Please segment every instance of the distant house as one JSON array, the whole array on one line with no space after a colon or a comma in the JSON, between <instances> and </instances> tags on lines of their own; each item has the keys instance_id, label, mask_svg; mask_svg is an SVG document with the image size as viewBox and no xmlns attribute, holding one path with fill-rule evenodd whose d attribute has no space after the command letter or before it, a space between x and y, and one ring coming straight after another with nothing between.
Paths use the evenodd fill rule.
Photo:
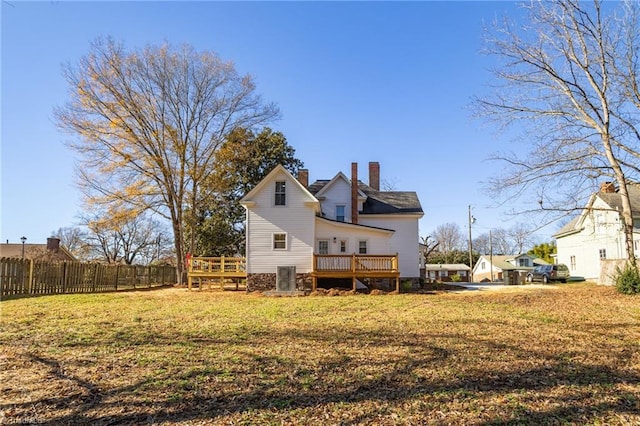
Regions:
<instances>
[{"instance_id":1,"label":"distant house","mask_svg":"<svg viewBox=\"0 0 640 426\"><path fill-rule=\"evenodd\" d=\"M567 264L572 276L581 276L589 280L596 280L600 279L601 260L610 259L626 259L625 240L623 228L622 207L621 196L613 183L607 181L601 185L600 190L592 195L580 215L575 218L553 235L557 243L557 262ZM637 258L640 254L640 185L629 185L628 189L632 208L634 231L634 250Z\"/></svg>"},{"instance_id":2,"label":"distant house","mask_svg":"<svg viewBox=\"0 0 640 426\"><path fill-rule=\"evenodd\" d=\"M419 280L418 220L424 215L416 192L380 190L380 165L372 161L369 165L369 185L365 184L357 178L357 163L352 163L350 178L340 171L329 180L318 180L310 184L308 170L300 170L296 179L284 167L278 166L240 201L246 210L246 235L247 287L248 291L276 289L277 272L288 268L295 277L295 290L314 288L319 280L350 279L356 289L356 281L374 283L379 280L394 280L397 288L399 280Z\"/></svg>"},{"instance_id":3,"label":"distant house","mask_svg":"<svg viewBox=\"0 0 640 426\"><path fill-rule=\"evenodd\" d=\"M0 258L22 258L24 249L24 259L43 259L61 261L78 261L65 247L60 244L60 239L51 237L52 238L47 238L47 244L36 244L30 243L26 244L18 243L6 243L0 244Z\"/></svg>"},{"instance_id":4,"label":"distant house","mask_svg":"<svg viewBox=\"0 0 640 426\"><path fill-rule=\"evenodd\" d=\"M527 254L520 254L516 255L495 255L491 256L485 255L480 256L473 269L473 280L477 282L494 282L498 281L511 284L523 282L527 272L531 271L535 266L549 264L546 261Z\"/></svg>"},{"instance_id":5,"label":"distant house","mask_svg":"<svg viewBox=\"0 0 640 426\"><path fill-rule=\"evenodd\" d=\"M431 281L450 282L452 281L452 277L456 275L460 277L460 282L469 282L470 278L470 272L471 268L465 264L425 264L425 278Z\"/></svg>"}]
</instances>

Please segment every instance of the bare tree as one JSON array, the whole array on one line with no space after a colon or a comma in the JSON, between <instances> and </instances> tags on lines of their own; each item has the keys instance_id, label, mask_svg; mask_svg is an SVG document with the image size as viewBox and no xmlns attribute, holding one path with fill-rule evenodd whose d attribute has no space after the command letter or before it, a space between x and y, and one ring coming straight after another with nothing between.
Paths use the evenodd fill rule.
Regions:
<instances>
[{"instance_id":1,"label":"bare tree","mask_svg":"<svg viewBox=\"0 0 640 426\"><path fill-rule=\"evenodd\" d=\"M604 178L617 182L622 202L627 257L633 260L633 222L628 190L629 182L639 177L640 137L637 118L640 107L640 92L638 88L638 65L640 44L637 2L606 3L606 9L599 0L590 3L573 0L534 1L525 5L530 20L519 27L507 19L495 25L487 41L488 51L502 61L494 72L500 84L492 94L478 101L480 115L494 119L506 127L515 122L525 125L524 136L530 151L520 155L513 153L497 153L491 157L507 164L506 172L492 180L489 185L496 194L514 199L529 197L537 202L549 220L561 213L584 206L586 196L598 188L598 181Z\"/></svg>"},{"instance_id":2,"label":"bare tree","mask_svg":"<svg viewBox=\"0 0 640 426\"><path fill-rule=\"evenodd\" d=\"M464 249L464 245L465 239L458 224L454 223L446 223L438 226L431 234L438 244L438 250L445 253L451 252L455 250L460 250Z\"/></svg>"},{"instance_id":3,"label":"bare tree","mask_svg":"<svg viewBox=\"0 0 640 426\"><path fill-rule=\"evenodd\" d=\"M422 253L424 260L425 264L429 263L429 258L432 253L439 247L439 242L432 237L430 234L425 237L420 237L422 246Z\"/></svg>"},{"instance_id":4,"label":"bare tree","mask_svg":"<svg viewBox=\"0 0 640 426\"><path fill-rule=\"evenodd\" d=\"M96 205L107 205L112 211L129 212L135 217L145 210L152 210L168 219L171 223L178 270L178 281L182 280L185 251L194 245L195 235L187 245L184 235L185 223L193 225L198 216L201 185L211 173L216 150L229 132L238 127L250 128L267 123L278 116L278 109L272 104L265 103L255 92L255 86L251 77L238 75L232 63L223 61L213 52L198 52L188 45L177 48L168 45L152 46L130 51L111 39L100 39L93 43L89 54L81 58L76 66L66 65L64 75L70 87L70 102L54 111L57 125L79 137L69 145L80 154L79 183L89 201Z\"/></svg>"},{"instance_id":5,"label":"bare tree","mask_svg":"<svg viewBox=\"0 0 640 426\"><path fill-rule=\"evenodd\" d=\"M52 232L52 236L60 239L60 244L66 248L77 260L87 260L90 256L86 232L80 227L72 226L74 227L61 227L56 231Z\"/></svg>"},{"instance_id":6,"label":"bare tree","mask_svg":"<svg viewBox=\"0 0 640 426\"><path fill-rule=\"evenodd\" d=\"M116 216L104 211L83 217L83 222L87 229L86 240L92 250L94 258L103 260L109 263L123 263L128 264L141 263L146 264L159 258L159 254L162 250L162 241L168 241L169 237L160 223L144 214L134 217L130 213Z\"/></svg>"}]
</instances>

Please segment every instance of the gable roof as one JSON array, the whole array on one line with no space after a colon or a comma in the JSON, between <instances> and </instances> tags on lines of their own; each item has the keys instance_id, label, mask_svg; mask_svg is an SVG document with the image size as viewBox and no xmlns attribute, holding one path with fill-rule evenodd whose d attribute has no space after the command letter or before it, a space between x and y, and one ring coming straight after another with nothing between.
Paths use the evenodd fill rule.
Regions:
<instances>
[{"instance_id":1,"label":"gable roof","mask_svg":"<svg viewBox=\"0 0 640 426\"><path fill-rule=\"evenodd\" d=\"M587 203L579 215L575 217L557 231L552 237L556 238L560 238L580 232L584 229L583 223L588 213L592 208L597 198L601 200L612 210L616 210L622 213L622 198L619 192L606 192L600 191L591 195ZM633 216L640 216L640 184L628 184L628 190Z\"/></svg>"},{"instance_id":2,"label":"gable roof","mask_svg":"<svg viewBox=\"0 0 640 426\"><path fill-rule=\"evenodd\" d=\"M359 194L365 195L367 198L360 213L364 215L371 214L424 214L416 192L410 191L378 191L358 180L358 186ZM350 182L341 172L331 180L317 180L308 186L309 192L315 196L321 196L323 190L333 182L340 176L348 182Z\"/></svg>"},{"instance_id":3,"label":"gable roof","mask_svg":"<svg viewBox=\"0 0 640 426\"><path fill-rule=\"evenodd\" d=\"M240 204L246 207L252 204L254 196L259 193L268 185L269 185L278 174L284 173L291 182L309 198L309 202L313 205L315 212L320 213L320 204L316 197L311 193L288 171L281 165L278 165L270 172L250 191L240 200Z\"/></svg>"},{"instance_id":4,"label":"gable roof","mask_svg":"<svg viewBox=\"0 0 640 426\"><path fill-rule=\"evenodd\" d=\"M596 193L596 196L605 202L609 206L613 209L617 210L622 211L622 197L618 191L612 193L602 192ZM636 184L629 184L627 187L629 195L632 210L633 214L637 214L640 215L640 185Z\"/></svg>"},{"instance_id":5,"label":"gable roof","mask_svg":"<svg viewBox=\"0 0 640 426\"><path fill-rule=\"evenodd\" d=\"M24 248L24 255L25 259L39 258L47 255L51 256L51 260L64 261L77 261L74 255L62 245L58 246L57 249L53 250L48 249L47 243L30 243L26 244L16 243L2 243L0 246L0 258L21 258Z\"/></svg>"},{"instance_id":6,"label":"gable roof","mask_svg":"<svg viewBox=\"0 0 640 426\"><path fill-rule=\"evenodd\" d=\"M524 253L520 254L514 255L493 255L492 258L483 254L481 257L482 258L489 262L493 261L493 266L502 270L513 270L517 269L528 268L512 264L513 263L508 262L524 256L531 258L533 265L543 265L548 263L540 258ZM476 265L480 262L478 261Z\"/></svg>"},{"instance_id":7,"label":"gable roof","mask_svg":"<svg viewBox=\"0 0 640 426\"><path fill-rule=\"evenodd\" d=\"M325 181L320 181L324 183L317 186L317 191L311 193L319 199L324 196L325 192L338 181L341 180L345 182L346 184L351 185L351 181L341 172L338 172L331 180ZM365 195L359 188L358 193L359 198L360 197L364 199ZM314 190L316 188L314 185Z\"/></svg>"}]
</instances>

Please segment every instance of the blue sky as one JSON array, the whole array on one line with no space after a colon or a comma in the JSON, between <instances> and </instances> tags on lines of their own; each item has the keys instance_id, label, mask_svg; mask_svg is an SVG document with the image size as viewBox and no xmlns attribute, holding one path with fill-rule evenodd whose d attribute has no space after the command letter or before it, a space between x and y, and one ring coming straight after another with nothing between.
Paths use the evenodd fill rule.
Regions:
<instances>
[{"instance_id":1,"label":"blue sky","mask_svg":"<svg viewBox=\"0 0 640 426\"><path fill-rule=\"evenodd\" d=\"M510 218L482 189L482 182L498 172L502 166L485 160L495 150L520 149L485 123L471 119L470 98L483 93L491 81L491 59L480 54L483 25L496 17L520 13L514 3L506 2L36 2L2 1L1 12L1 169L1 202L0 241L18 242L23 234L31 243L44 242L54 229L75 225L81 209L79 193L74 185L74 154L63 143L71 137L56 130L51 109L66 102L68 88L61 74L61 64L78 60L96 37L109 35L131 47L168 42L175 44L189 43L199 50L215 50L223 59L233 61L240 73L253 75L263 99L279 104L283 118L270 126L282 132L310 172L310 180L331 178L339 171L349 174L351 161L360 163L360 178L365 177L368 161L380 161L381 179L392 183L397 190L417 190L426 216L419 222L423 237L444 222L457 222L466 236L468 205L472 205L475 218L474 235L499 227L508 228L525 218ZM540 232L544 239L555 230L553 226Z\"/></svg>"}]
</instances>

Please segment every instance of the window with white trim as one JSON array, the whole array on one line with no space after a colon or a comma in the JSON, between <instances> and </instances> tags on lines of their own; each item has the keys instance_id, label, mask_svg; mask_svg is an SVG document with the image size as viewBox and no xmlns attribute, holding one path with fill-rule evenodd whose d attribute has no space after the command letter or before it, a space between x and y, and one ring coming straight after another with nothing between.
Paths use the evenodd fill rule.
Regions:
<instances>
[{"instance_id":1,"label":"window with white trim","mask_svg":"<svg viewBox=\"0 0 640 426\"><path fill-rule=\"evenodd\" d=\"M287 234L285 233L274 233L273 236L273 249L276 250L286 250L287 248Z\"/></svg>"},{"instance_id":2,"label":"window with white trim","mask_svg":"<svg viewBox=\"0 0 640 426\"><path fill-rule=\"evenodd\" d=\"M346 253L347 251L347 241L345 240L341 240L340 243L340 253Z\"/></svg>"},{"instance_id":3,"label":"window with white trim","mask_svg":"<svg viewBox=\"0 0 640 426\"><path fill-rule=\"evenodd\" d=\"M286 181L276 181L275 184L275 205L278 206L285 206L286 204Z\"/></svg>"},{"instance_id":4,"label":"window with white trim","mask_svg":"<svg viewBox=\"0 0 640 426\"><path fill-rule=\"evenodd\" d=\"M324 255L329 254L329 241L327 240L318 240L318 254Z\"/></svg>"},{"instance_id":5,"label":"window with white trim","mask_svg":"<svg viewBox=\"0 0 640 426\"><path fill-rule=\"evenodd\" d=\"M358 245L358 253L361 254L367 254L367 241L365 240L359 240Z\"/></svg>"},{"instance_id":6,"label":"window with white trim","mask_svg":"<svg viewBox=\"0 0 640 426\"><path fill-rule=\"evenodd\" d=\"M440 270L440 274L439 272L440 277L448 277L448 275L449 275L447 270Z\"/></svg>"},{"instance_id":7,"label":"window with white trim","mask_svg":"<svg viewBox=\"0 0 640 426\"><path fill-rule=\"evenodd\" d=\"M601 260L606 259L606 249L600 249L599 252L599 257Z\"/></svg>"},{"instance_id":8,"label":"window with white trim","mask_svg":"<svg viewBox=\"0 0 640 426\"><path fill-rule=\"evenodd\" d=\"M570 264L571 270L575 270L576 268L576 256L570 256Z\"/></svg>"}]
</instances>

